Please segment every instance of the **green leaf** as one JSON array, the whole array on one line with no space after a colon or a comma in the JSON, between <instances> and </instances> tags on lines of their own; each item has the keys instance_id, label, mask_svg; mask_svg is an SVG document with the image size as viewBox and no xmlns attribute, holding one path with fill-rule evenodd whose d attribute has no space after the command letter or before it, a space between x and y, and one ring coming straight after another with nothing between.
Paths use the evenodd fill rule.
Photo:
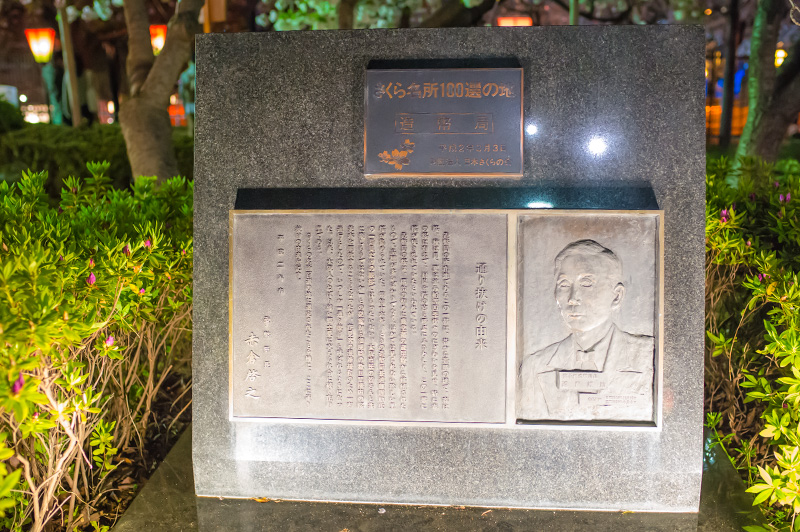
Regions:
<instances>
[{"instance_id":1,"label":"green leaf","mask_svg":"<svg viewBox=\"0 0 800 532\"><path fill-rule=\"evenodd\" d=\"M11 490L15 488L19 482L20 477L22 472L22 468L18 468L7 475L0 483L0 497L7 497L11 492Z\"/></svg>"},{"instance_id":2,"label":"green leaf","mask_svg":"<svg viewBox=\"0 0 800 532\"><path fill-rule=\"evenodd\" d=\"M770 497L774 491L774 489L770 488L762 491L756 496L753 502L753 505L759 505Z\"/></svg>"}]
</instances>

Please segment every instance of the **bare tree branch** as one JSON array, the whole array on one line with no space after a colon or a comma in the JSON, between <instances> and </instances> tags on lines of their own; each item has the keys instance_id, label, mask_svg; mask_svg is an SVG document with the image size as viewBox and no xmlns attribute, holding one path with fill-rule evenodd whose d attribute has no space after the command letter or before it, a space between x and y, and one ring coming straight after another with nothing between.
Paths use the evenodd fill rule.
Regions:
<instances>
[{"instance_id":1,"label":"bare tree branch","mask_svg":"<svg viewBox=\"0 0 800 532\"><path fill-rule=\"evenodd\" d=\"M126 67L130 85L130 93L133 97L139 92L149 73L154 61L154 57L150 41L149 26L149 19L145 2L141 0L124 0L124 11L128 35L128 53Z\"/></svg>"},{"instance_id":2,"label":"bare tree branch","mask_svg":"<svg viewBox=\"0 0 800 532\"><path fill-rule=\"evenodd\" d=\"M176 81L185 67L187 62L190 58L195 34L201 31L202 27L198 21L199 14L204 2L203 0L181 0L176 7L176 11L169 23L164 47L154 63L151 71L143 85L142 90L147 92L157 101L166 105L173 90Z\"/></svg>"}]
</instances>

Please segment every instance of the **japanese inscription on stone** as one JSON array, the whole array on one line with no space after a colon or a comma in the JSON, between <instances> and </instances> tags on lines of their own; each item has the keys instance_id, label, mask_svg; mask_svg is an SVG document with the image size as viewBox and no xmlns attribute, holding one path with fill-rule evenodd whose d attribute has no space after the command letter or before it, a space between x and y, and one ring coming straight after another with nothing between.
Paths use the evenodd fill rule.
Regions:
<instances>
[{"instance_id":1,"label":"japanese inscription on stone","mask_svg":"<svg viewBox=\"0 0 800 532\"><path fill-rule=\"evenodd\" d=\"M231 387L233 416L365 420L468 422L496 423L505 421L506 351L506 219L503 215L422 213L312 214L234 211L232 215L231 271Z\"/></svg>"},{"instance_id":2,"label":"japanese inscription on stone","mask_svg":"<svg viewBox=\"0 0 800 532\"><path fill-rule=\"evenodd\" d=\"M460 175L473 176L522 177L522 70L511 68L491 69L367 70L365 102L365 174L369 176Z\"/></svg>"}]
</instances>

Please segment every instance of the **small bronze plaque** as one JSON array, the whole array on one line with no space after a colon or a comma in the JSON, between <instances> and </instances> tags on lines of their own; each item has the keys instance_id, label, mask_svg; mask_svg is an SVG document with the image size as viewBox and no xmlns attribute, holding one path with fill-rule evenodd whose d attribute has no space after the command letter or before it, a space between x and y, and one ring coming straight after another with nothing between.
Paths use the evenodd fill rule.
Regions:
<instances>
[{"instance_id":1,"label":"small bronze plaque","mask_svg":"<svg viewBox=\"0 0 800 532\"><path fill-rule=\"evenodd\" d=\"M518 178L522 176L522 69L518 68L475 69L368 70L366 74L365 105L365 175L369 177L504 177Z\"/></svg>"}]
</instances>

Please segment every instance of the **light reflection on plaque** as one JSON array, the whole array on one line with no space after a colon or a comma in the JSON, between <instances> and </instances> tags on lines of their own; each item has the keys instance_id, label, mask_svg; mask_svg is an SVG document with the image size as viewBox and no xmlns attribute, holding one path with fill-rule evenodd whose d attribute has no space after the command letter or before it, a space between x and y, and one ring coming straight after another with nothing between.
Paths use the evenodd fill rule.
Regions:
<instances>
[{"instance_id":1,"label":"light reflection on plaque","mask_svg":"<svg viewBox=\"0 0 800 532\"><path fill-rule=\"evenodd\" d=\"M501 214L377 213L362 214L326 213L309 214L241 211L231 213L231 387L233 416L362 420L469 422L503 423L506 417L507 217Z\"/></svg>"}]
</instances>

